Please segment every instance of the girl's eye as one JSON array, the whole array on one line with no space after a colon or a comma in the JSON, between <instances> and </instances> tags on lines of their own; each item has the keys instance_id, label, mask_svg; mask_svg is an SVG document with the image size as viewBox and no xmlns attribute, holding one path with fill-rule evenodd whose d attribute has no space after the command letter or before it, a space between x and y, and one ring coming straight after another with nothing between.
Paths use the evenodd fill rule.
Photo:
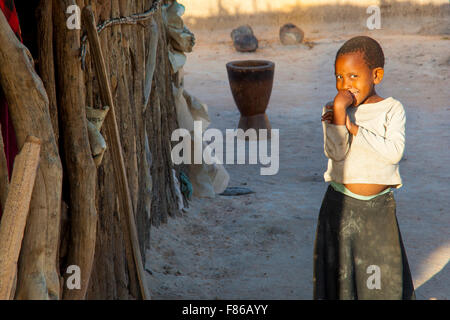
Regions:
<instances>
[{"instance_id":1,"label":"girl's eye","mask_svg":"<svg viewBox=\"0 0 450 320\"><path fill-rule=\"evenodd\" d=\"M340 75L336 75L337 80L338 79L342 79L342 76Z\"/></svg>"},{"instance_id":2,"label":"girl's eye","mask_svg":"<svg viewBox=\"0 0 450 320\"><path fill-rule=\"evenodd\" d=\"M349 77L353 78L357 78L357 75L352 75Z\"/></svg>"}]
</instances>

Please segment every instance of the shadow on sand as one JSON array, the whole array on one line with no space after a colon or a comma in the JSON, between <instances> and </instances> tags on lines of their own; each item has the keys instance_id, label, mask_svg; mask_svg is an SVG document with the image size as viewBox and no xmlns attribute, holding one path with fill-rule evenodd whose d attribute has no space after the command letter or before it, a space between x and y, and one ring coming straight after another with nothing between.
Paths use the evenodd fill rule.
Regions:
<instances>
[{"instance_id":1,"label":"shadow on sand","mask_svg":"<svg viewBox=\"0 0 450 320\"><path fill-rule=\"evenodd\" d=\"M448 262L439 272L435 274L429 279L424 283L415 289L416 295L417 300L427 300L431 299L446 300L450 298L449 296L446 296L445 291L448 287L450 279L450 267Z\"/></svg>"}]
</instances>

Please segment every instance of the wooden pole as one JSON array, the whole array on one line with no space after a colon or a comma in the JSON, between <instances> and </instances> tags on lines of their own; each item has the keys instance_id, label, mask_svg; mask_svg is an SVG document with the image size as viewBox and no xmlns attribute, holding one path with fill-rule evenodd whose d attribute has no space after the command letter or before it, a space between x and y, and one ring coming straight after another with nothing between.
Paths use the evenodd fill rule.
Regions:
<instances>
[{"instance_id":1,"label":"wooden pole","mask_svg":"<svg viewBox=\"0 0 450 320\"><path fill-rule=\"evenodd\" d=\"M66 173L70 194L69 202L70 230L70 237L67 256L65 260L65 267L72 265L78 266L81 271L81 285L80 289L64 287L62 294L63 300L78 300L85 299L88 288L94 261L98 218L95 200L97 176L97 170L92 157L88 134L85 106L84 76L79 58L80 38L80 30L69 30L66 25L66 11L69 6L77 3L73 0L58 0L53 3L55 28L54 33L56 41L55 48L56 66L59 71L56 78L58 85L58 99L60 126L64 133L61 137L61 143L64 147ZM64 284L71 275L63 270L63 274L65 278Z\"/></svg>"},{"instance_id":2,"label":"wooden pole","mask_svg":"<svg viewBox=\"0 0 450 320\"><path fill-rule=\"evenodd\" d=\"M0 225L0 297L1 300L13 299L14 295L13 289L15 284L17 265L21 247L33 189L40 156L40 141L37 137L28 136L21 152L16 156L10 187Z\"/></svg>"},{"instance_id":3,"label":"wooden pole","mask_svg":"<svg viewBox=\"0 0 450 320\"><path fill-rule=\"evenodd\" d=\"M100 91L101 100L104 105L110 106L110 111L105 120L106 133L109 141L115 175L116 184L119 196L121 211L125 213L125 217L127 220L129 238L133 252L134 262L136 268L142 296L143 300L149 300L150 297L146 283L145 274L141 257L137 233L131 198L129 190L122 149L115 113L115 109L105 63L96 28L96 22L91 7L89 6L83 8L82 15L82 21L83 25L86 29L89 43L91 56L94 62Z\"/></svg>"},{"instance_id":4,"label":"wooden pole","mask_svg":"<svg viewBox=\"0 0 450 320\"><path fill-rule=\"evenodd\" d=\"M39 73L42 80L49 99L49 110L51 119L56 142L58 145L59 137L58 112L57 109L56 84L55 79L54 58L53 35L53 28L54 22L52 14L52 4L53 0L40 0L39 4L36 10L37 28L37 33L39 69Z\"/></svg>"}]
</instances>

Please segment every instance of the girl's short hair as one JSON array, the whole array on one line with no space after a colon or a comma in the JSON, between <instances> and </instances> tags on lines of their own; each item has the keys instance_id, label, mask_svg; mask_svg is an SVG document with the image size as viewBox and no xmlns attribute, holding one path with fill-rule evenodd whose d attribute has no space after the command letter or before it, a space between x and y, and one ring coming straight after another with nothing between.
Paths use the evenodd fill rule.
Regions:
<instances>
[{"instance_id":1,"label":"girl's short hair","mask_svg":"<svg viewBox=\"0 0 450 320\"><path fill-rule=\"evenodd\" d=\"M383 68L384 66L385 60L383 51L379 43L374 39L367 36L359 36L352 38L345 42L338 51L336 55L335 62L339 56L349 53L359 52L363 53L366 63L370 69L373 69L379 67Z\"/></svg>"}]
</instances>

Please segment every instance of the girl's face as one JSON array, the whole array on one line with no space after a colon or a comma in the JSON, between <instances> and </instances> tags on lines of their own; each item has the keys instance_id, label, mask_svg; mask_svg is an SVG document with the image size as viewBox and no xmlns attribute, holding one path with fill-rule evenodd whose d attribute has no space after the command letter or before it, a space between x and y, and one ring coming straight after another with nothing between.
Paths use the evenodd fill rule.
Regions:
<instances>
[{"instance_id":1,"label":"girl's face","mask_svg":"<svg viewBox=\"0 0 450 320\"><path fill-rule=\"evenodd\" d=\"M363 103L370 103L371 97L376 96L375 85L381 82L383 75L383 68L376 68L372 70L368 66L364 59L363 53L358 52L344 54L338 57L335 64L336 84L337 90L349 90L354 96L356 101L354 104L355 107Z\"/></svg>"}]
</instances>

